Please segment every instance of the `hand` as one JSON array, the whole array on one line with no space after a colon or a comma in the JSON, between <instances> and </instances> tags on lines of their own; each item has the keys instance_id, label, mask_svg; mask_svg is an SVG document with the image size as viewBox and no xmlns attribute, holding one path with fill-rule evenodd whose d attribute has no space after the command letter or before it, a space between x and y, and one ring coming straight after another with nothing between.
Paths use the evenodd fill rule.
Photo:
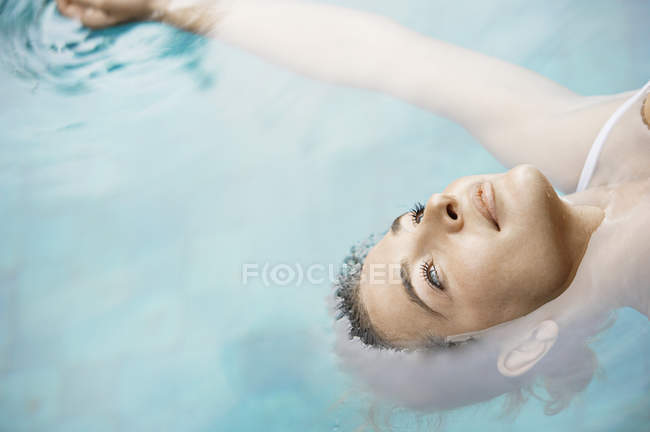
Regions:
<instances>
[{"instance_id":1,"label":"hand","mask_svg":"<svg viewBox=\"0 0 650 432\"><path fill-rule=\"evenodd\" d=\"M127 22L155 19L157 14L159 0L56 0L59 9L62 14L71 18L75 18L80 20L82 24L90 28L97 29L104 28Z\"/></svg>"}]
</instances>

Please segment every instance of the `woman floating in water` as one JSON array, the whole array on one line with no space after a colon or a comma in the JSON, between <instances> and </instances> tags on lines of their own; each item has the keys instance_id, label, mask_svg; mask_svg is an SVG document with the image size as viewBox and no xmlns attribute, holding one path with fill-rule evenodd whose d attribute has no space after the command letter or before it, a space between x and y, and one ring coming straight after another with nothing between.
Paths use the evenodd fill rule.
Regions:
<instances>
[{"instance_id":1,"label":"woman floating in water","mask_svg":"<svg viewBox=\"0 0 650 432\"><path fill-rule=\"evenodd\" d=\"M650 301L647 282L650 278L650 228L650 104L647 85L640 90L621 94L584 97L522 67L420 35L379 16L327 5L296 2L161 0L57 0L62 13L96 29L136 20L156 20L223 40L308 76L336 83L383 92L448 118L463 126L505 165L515 167L505 173L461 178L393 221L383 238L365 242L352 249L338 282L336 292L340 331L346 335L339 343L338 352L379 392L414 407L453 407L512 391L533 380L532 368L540 372L552 401L547 410L554 413L565 406L571 395L587 386L596 364L585 342L604 312L627 305L648 316ZM570 194L560 198L552 186Z\"/></svg>"}]
</instances>

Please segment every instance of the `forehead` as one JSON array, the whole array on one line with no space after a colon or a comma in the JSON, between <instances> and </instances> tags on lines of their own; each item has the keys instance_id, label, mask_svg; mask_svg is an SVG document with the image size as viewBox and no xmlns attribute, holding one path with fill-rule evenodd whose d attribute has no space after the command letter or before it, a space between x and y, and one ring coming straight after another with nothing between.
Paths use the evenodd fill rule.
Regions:
<instances>
[{"instance_id":1,"label":"forehead","mask_svg":"<svg viewBox=\"0 0 650 432\"><path fill-rule=\"evenodd\" d=\"M400 265L402 260L407 257L403 239L389 231L369 253L364 263L359 289L360 299L368 314L371 323L377 332L383 337L391 341L418 341L430 331L436 328L439 323L429 314L409 299L400 280Z\"/></svg>"}]
</instances>

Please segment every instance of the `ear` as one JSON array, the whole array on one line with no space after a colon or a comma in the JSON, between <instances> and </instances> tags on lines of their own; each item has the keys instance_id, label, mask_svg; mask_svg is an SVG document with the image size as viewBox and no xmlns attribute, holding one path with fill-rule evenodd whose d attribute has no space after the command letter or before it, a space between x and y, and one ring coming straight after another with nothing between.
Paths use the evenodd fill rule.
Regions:
<instances>
[{"instance_id":1,"label":"ear","mask_svg":"<svg viewBox=\"0 0 650 432\"><path fill-rule=\"evenodd\" d=\"M526 333L523 338L516 342L507 349L503 349L498 357L497 364L498 369L501 374L508 377L514 377L519 376L531 369L550 349L558 338L559 330L558 326L553 320L547 320L538 324L533 330Z\"/></svg>"}]
</instances>

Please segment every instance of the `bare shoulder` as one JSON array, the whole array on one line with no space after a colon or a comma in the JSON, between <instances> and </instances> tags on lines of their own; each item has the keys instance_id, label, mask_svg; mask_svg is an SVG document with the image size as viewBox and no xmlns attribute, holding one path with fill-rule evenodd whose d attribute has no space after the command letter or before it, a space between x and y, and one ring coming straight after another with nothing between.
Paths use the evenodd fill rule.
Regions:
<instances>
[{"instance_id":1,"label":"bare shoulder","mask_svg":"<svg viewBox=\"0 0 650 432\"><path fill-rule=\"evenodd\" d=\"M522 163L529 163L538 167L551 181L555 187L567 193L575 191L579 177L589 151L601 128L618 107L629 97L629 92L614 95L576 96L561 103L551 104L551 108L543 108L545 104L539 103L540 108L535 112L529 112L524 116L499 127L494 127L479 137L483 145L495 155L505 166L512 166ZM611 147L610 142L631 139L622 137L629 134L621 131L618 124L606 146L607 150ZM597 175L605 175L603 171L599 163ZM609 184L609 180L605 182L592 184ZM605 160L612 157L603 154ZM629 123L634 119L624 119Z\"/></svg>"},{"instance_id":2,"label":"bare shoulder","mask_svg":"<svg viewBox=\"0 0 650 432\"><path fill-rule=\"evenodd\" d=\"M610 118L636 91L630 91L611 95L590 96L577 98L554 112L548 112L520 122L511 138L526 144L527 157L549 177L555 186L568 193L575 190L589 151L602 128ZM643 97L632 105L615 124L604 144L589 186L606 186L650 178L650 130L643 121Z\"/></svg>"},{"instance_id":3,"label":"bare shoulder","mask_svg":"<svg viewBox=\"0 0 650 432\"><path fill-rule=\"evenodd\" d=\"M643 103L649 95L646 94L633 104L625 113L615 125L605 143L601 154L598 160L598 164L590 185L595 186L613 184L636 184L650 178L650 128L646 123L644 117L646 107ZM617 104L612 111L616 109L635 92L623 93L621 98L616 99Z\"/></svg>"}]
</instances>

